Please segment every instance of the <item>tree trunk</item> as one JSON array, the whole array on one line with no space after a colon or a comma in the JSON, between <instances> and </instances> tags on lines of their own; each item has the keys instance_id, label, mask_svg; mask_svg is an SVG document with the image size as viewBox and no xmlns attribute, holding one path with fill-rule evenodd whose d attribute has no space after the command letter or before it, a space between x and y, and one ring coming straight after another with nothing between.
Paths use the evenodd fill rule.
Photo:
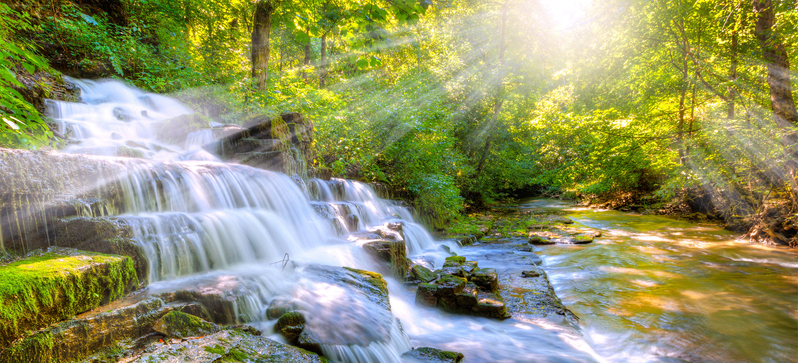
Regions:
<instances>
[{"instance_id":1,"label":"tree trunk","mask_svg":"<svg viewBox=\"0 0 798 363\"><path fill-rule=\"evenodd\" d=\"M777 125L784 127L791 125L798 126L798 116L791 90L789 61L784 46L772 30L775 22L772 0L753 0L753 8L758 17L756 22L755 33L761 45L768 72L767 82L770 89L771 103Z\"/></svg>"},{"instance_id":2,"label":"tree trunk","mask_svg":"<svg viewBox=\"0 0 798 363\"><path fill-rule=\"evenodd\" d=\"M506 28L508 13L508 3L504 3L500 28L499 61L498 67L496 96L494 103L494 111L490 122L488 125L486 135L486 141L478 163L474 179L478 180L483 169L484 164L491 147L493 132L503 105L503 88L502 84L503 80L504 62L506 48L505 39Z\"/></svg>"},{"instance_id":3,"label":"tree trunk","mask_svg":"<svg viewBox=\"0 0 798 363\"><path fill-rule=\"evenodd\" d=\"M321 40L320 63L320 71L319 82L320 88L325 88L326 84L327 68L327 35L326 33L322 35Z\"/></svg>"},{"instance_id":4,"label":"tree trunk","mask_svg":"<svg viewBox=\"0 0 798 363\"><path fill-rule=\"evenodd\" d=\"M309 67L311 58L310 55L311 48L311 43L309 37L309 30L305 30L308 35L308 41L304 46L303 72L302 73L303 80L307 81L307 68Z\"/></svg>"},{"instance_id":5,"label":"tree trunk","mask_svg":"<svg viewBox=\"0 0 798 363\"><path fill-rule=\"evenodd\" d=\"M738 44L738 32L736 28L732 32L731 51L731 62L729 72L729 81L734 82L737 78L738 56L737 52ZM730 85L728 90L729 94L727 104L727 118L732 120L735 116L735 99L736 95L733 83L732 85ZM737 25L735 22L735 28Z\"/></svg>"},{"instance_id":6,"label":"tree trunk","mask_svg":"<svg viewBox=\"0 0 798 363\"><path fill-rule=\"evenodd\" d=\"M251 75L258 89L262 90L266 88L266 83L268 72L268 68L270 48L269 40L271 27L271 17L275 9L271 0L260 0L256 5L253 22L253 30L251 36L252 47L251 52L251 56L252 70Z\"/></svg>"}]
</instances>

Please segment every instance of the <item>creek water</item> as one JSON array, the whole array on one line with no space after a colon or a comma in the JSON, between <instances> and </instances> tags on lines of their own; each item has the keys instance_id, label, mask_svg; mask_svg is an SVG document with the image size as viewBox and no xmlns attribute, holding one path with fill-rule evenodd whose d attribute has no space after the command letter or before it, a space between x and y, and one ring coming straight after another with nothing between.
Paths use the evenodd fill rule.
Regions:
<instances>
[{"instance_id":1,"label":"creek water","mask_svg":"<svg viewBox=\"0 0 798 363\"><path fill-rule=\"evenodd\" d=\"M536 248L559 296L581 320L578 324L562 317L536 318L519 315L504 321L448 314L439 310L415 306L413 289L388 276L391 311L330 279L348 279L320 265L346 266L375 271L380 267L363 251L362 242L348 238L355 232L389 222L402 221L410 259L439 268L451 250L505 275L521 273L537 256L499 246L478 245L462 248L452 241L435 241L401 204L379 198L367 184L346 180L304 180L279 173L223 162L199 148L204 143L213 142L213 133L202 131L190 136L184 145L171 145L158 140L151 130L153 123L191 111L176 100L143 92L115 81L75 81L84 93L84 103L50 102L52 118L79 143L68 147L66 152L99 154L122 163L116 156L121 149L137 149L146 161L133 163L114 185L122 189L124 204L110 215L130 225L150 264L149 292L156 293L194 286L236 290L237 320L270 331L275 321L267 316L267 307L276 300L294 301L309 317L309 324L326 336L325 355L336 362L401 362L401 354L412 347L426 346L462 352L468 362L612 362L685 360L722 362L735 361L776 362L793 360L798 354L796 347L798 287L795 252L734 242L735 236L718 228L699 226L664 218L576 209L550 200L532 200L518 207L567 209L578 223L603 231L604 236L587 246L558 245Z\"/></svg>"},{"instance_id":2,"label":"creek water","mask_svg":"<svg viewBox=\"0 0 798 363\"><path fill-rule=\"evenodd\" d=\"M569 211L568 217L580 224L601 231L603 235L590 245L556 245L540 247L538 253L544 260L544 266L560 298L580 319L583 333L599 355L609 361L623 362L672 361L705 362L798 362L798 253L790 249L753 244L738 240L739 236L715 226L701 225L664 217L576 208L554 200L531 200L519 207L548 208Z\"/></svg>"}]
</instances>

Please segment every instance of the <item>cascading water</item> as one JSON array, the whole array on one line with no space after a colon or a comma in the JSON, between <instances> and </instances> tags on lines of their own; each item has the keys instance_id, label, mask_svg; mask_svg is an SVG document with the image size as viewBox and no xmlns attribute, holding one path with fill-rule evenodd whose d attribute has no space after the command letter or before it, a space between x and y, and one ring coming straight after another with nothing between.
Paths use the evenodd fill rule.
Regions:
<instances>
[{"instance_id":1,"label":"cascading water","mask_svg":"<svg viewBox=\"0 0 798 363\"><path fill-rule=\"evenodd\" d=\"M152 130L155 123L191 112L188 108L168 97L146 93L115 81L72 81L80 87L84 103L49 101L51 116L71 142L65 152L112 156L127 155L131 149L146 160L133 162L119 161L122 170L115 180L102 181L102 188L118 188L121 192L120 204L111 216L129 226L135 239L147 256L151 291L167 291L228 275L247 292L237 298L238 320L254 322L268 320L264 312L270 301L279 296L293 296L310 318L309 326L332 335L322 350L336 362L399 362L399 355L411 347L393 315L381 315L375 312L385 308L320 279L316 270L300 267L313 263L348 266L374 270L375 265L360 247L345 240L347 234L392 220L405 219L405 234L411 253L433 245L432 237L412 220L408 209L378 198L364 183L337 179L332 181L310 180L310 189L301 178L241 165L221 163L200 148L215 141L213 129L196 131L188 135L183 146L162 142ZM270 264L287 256L296 268L282 269ZM336 293L338 305L332 306L325 294ZM330 313L335 311L349 311L349 318ZM354 218L355 223L346 223L346 217Z\"/></svg>"}]
</instances>

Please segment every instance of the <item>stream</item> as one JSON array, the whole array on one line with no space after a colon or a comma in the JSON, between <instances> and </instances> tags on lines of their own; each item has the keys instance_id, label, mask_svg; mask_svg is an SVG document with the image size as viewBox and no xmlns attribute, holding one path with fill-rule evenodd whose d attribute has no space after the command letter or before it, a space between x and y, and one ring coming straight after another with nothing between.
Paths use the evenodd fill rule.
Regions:
<instances>
[{"instance_id":1,"label":"stream","mask_svg":"<svg viewBox=\"0 0 798 363\"><path fill-rule=\"evenodd\" d=\"M186 286L212 285L215 289L235 283L247 293L238 299L238 318L265 331L270 338L285 342L281 335L270 333L276 320L267 316L266 307L280 299L298 301L320 330L329 335L323 354L335 362L402 362L401 354L412 347L432 347L464 353L468 362L789 362L798 358L798 252L739 242L734 234L715 227L697 225L663 217L576 208L556 200L536 199L523 202L517 207L564 211L580 226L601 231L603 235L588 245L551 245L524 252L499 244L480 244L462 248L452 241L435 241L402 204L379 198L367 184L346 180L303 179L223 161L191 144L200 134L191 135L185 145L168 145L154 138L151 124L190 111L175 100L143 92L114 81L76 81L83 91L84 103L55 102L53 115L64 134L70 131L80 142L65 151L114 157L120 148L137 148L146 160L131 162L109 157L115 163L129 163L118 184L126 199L123 207L111 216L129 224L149 263L149 293L176 291ZM480 267L495 268L502 278L520 275L534 261L542 261L543 268L566 307L580 318L577 322L560 315L538 318L517 314L504 321L445 313L438 309L416 306L414 288L386 275L392 308L387 311L368 299L348 292L327 279L334 274L316 265L347 266L377 272L378 266L363 250L361 242L349 238L352 234L390 222L402 222L410 259L439 268L452 251L478 263ZM512 291L508 294L522 298L522 292ZM290 263L274 264L290 256Z\"/></svg>"}]
</instances>

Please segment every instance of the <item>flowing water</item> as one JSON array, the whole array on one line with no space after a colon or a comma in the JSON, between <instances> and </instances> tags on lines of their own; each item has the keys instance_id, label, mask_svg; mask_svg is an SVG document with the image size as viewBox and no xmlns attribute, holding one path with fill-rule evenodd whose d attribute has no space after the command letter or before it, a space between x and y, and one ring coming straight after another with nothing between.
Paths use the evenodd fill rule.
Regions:
<instances>
[{"instance_id":1,"label":"flowing water","mask_svg":"<svg viewBox=\"0 0 798 363\"><path fill-rule=\"evenodd\" d=\"M365 253L360 242L348 239L351 233L389 222L403 221L409 256L417 262L439 267L452 250L502 274L519 274L535 255L484 245L462 248L452 241L434 241L424 228L414 222L410 211L399 203L381 199L366 184L342 179L308 180L240 165L223 163L200 147L214 141L212 131L193 132L182 146L160 142L152 131L153 123L191 111L168 97L145 93L115 81L76 81L83 93L84 103L50 102L51 113L62 131L78 141L65 152L115 156L125 149L136 149L146 160L129 164L115 183L122 191L124 202L110 214L132 226L135 238L145 251L150 267L150 292L172 291L192 285L236 289L237 321L252 323L268 331L274 323L265 310L274 301L293 301L309 316L308 325L329 342L322 350L335 362L401 362L400 355L411 347L427 346L463 352L468 362L679 361L729 361L782 362L796 359L798 281L795 252L735 242L734 235L713 227L698 226L665 218L575 209L570 216L583 225L603 231L604 236L587 246L549 246L536 249L559 295L581 320L578 324L562 318L531 318L519 316L503 321L447 314L438 310L415 306L413 291L397 280L389 278L391 314L380 304L334 282L350 278L318 265L347 266L374 271L379 268ZM528 203L527 207L566 209L565 205L539 199Z\"/></svg>"}]
</instances>

